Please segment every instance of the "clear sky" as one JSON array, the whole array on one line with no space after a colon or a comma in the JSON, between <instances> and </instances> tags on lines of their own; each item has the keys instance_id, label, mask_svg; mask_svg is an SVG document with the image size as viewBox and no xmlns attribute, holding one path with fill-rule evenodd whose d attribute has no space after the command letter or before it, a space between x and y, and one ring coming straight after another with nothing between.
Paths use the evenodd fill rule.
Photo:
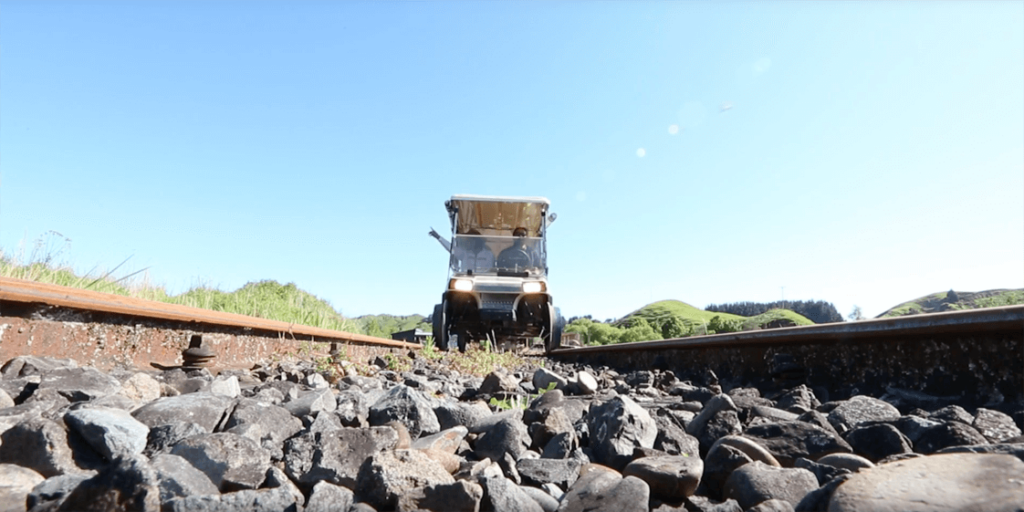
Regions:
<instances>
[{"instance_id":1,"label":"clear sky","mask_svg":"<svg viewBox=\"0 0 1024 512\"><path fill-rule=\"evenodd\" d=\"M13 256L53 230L72 241L62 256L81 271L127 263L116 275L148 267L150 280L176 294L200 283L229 290L262 278L295 283L351 317L369 313L430 314L446 283L447 254L426 232L449 229L443 202L454 193L548 196L558 217L549 234L551 289L565 316L619 317L654 300L677 299L699 307L721 302L815 299L833 302L844 316L857 304L871 317L902 301L943 290L973 291L1024 286L1024 2L995 2L246 2L0 1L0 247Z\"/></svg>"}]
</instances>

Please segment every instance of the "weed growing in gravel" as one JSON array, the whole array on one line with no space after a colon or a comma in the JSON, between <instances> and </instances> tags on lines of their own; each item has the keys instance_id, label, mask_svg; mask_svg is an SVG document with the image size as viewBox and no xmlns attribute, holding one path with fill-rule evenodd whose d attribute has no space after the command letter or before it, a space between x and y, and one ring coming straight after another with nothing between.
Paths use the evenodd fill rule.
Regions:
<instances>
[{"instance_id":1,"label":"weed growing in gravel","mask_svg":"<svg viewBox=\"0 0 1024 512\"><path fill-rule=\"evenodd\" d=\"M525 410L531 402L546 392L554 389L557 383L553 382L546 388L538 390L538 393L526 396L526 397L515 396L510 399L500 400L492 397L489 403L492 406L502 410L508 410L514 408L522 409Z\"/></svg>"}]
</instances>

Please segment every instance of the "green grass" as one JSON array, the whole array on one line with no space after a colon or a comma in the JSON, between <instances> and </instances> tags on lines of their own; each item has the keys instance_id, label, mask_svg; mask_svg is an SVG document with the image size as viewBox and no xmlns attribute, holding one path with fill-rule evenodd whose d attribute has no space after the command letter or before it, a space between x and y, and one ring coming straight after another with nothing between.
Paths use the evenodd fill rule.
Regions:
<instances>
[{"instance_id":1,"label":"green grass","mask_svg":"<svg viewBox=\"0 0 1024 512\"><path fill-rule=\"evenodd\" d=\"M681 301L675 300L664 300L649 304L627 315L614 324L623 325L630 317L639 316L651 322L666 319L673 315L680 317L686 322L696 325L710 322L716 315L725 320L743 321L747 318L738 315L712 312L703 310Z\"/></svg>"},{"instance_id":2,"label":"green grass","mask_svg":"<svg viewBox=\"0 0 1024 512\"><path fill-rule=\"evenodd\" d=\"M357 323L344 317L326 301L300 289L294 284L283 284L270 280L251 282L232 292L227 292L208 286L196 286L181 294L169 295L163 287L151 284L146 269L117 276L117 272L128 260L108 271L99 271L95 268L83 274L76 273L66 261L66 255L70 247L70 240L51 230L37 240L27 258L23 250L14 255L0 250L0 276L58 285L187 306L239 314L315 327L352 332L364 332Z\"/></svg>"},{"instance_id":3,"label":"green grass","mask_svg":"<svg viewBox=\"0 0 1024 512\"><path fill-rule=\"evenodd\" d=\"M1024 290L1010 290L999 294L987 297L975 299L975 304L979 307L985 308L990 307L998 307L1024 304Z\"/></svg>"},{"instance_id":4,"label":"green grass","mask_svg":"<svg viewBox=\"0 0 1024 512\"><path fill-rule=\"evenodd\" d=\"M802 315L787 309L773 309L762 314L744 319L742 324L744 330L751 330L768 324L776 320L789 320L798 326L809 325L815 325L812 321Z\"/></svg>"}]
</instances>

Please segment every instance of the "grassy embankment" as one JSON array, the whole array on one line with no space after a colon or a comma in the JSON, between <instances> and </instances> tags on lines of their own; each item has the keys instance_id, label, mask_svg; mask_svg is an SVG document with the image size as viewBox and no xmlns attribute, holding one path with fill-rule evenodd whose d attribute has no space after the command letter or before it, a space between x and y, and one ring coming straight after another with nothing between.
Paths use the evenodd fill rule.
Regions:
<instances>
[{"instance_id":1,"label":"grassy embankment","mask_svg":"<svg viewBox=\"0 0 1024 512\"><path fill-rule=\"evenodd\" d=\"M71 287L138 298L251 316L328 329L364 333L358 323L344 317L326 301L297 288L294 284L282 284L269 280L248 283L232 292L225 292L209 286L196 286L185 292L174 295L168 294L164 287L151 284L145 269L116 278L116 272L124 263L108 271L98 271L94 268L81 276L60 258L66 249L38 242L29 258L13 256L0 250L0 276Z\"/></svg>"},{"instance_id":2,"label":"grassy embankment","mask_svg":"<svg viewBox=\"0 0 1024 512\"><path fill-rule=\"evenodd\" d=\"M895 317L909 315L983 308L998 307L1024 304L1024 289L997 289L978 292L961 292L951 291L934 293L909 301L900 304L882 313L878 318Z\"/></svg>"}]
</instances>

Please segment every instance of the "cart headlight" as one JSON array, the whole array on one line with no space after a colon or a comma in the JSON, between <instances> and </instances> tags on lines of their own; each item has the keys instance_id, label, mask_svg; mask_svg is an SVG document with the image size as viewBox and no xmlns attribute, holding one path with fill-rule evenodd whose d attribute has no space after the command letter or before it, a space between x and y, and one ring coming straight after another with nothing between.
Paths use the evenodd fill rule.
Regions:
<instances>
[{"instance_id":1,"label":"cart headlight","mask_svg":"<svg viewBox=\"0 0 1024 512\"><path fill-rule=\"evenodd\" d=\"M462 291L467 292L472 291L473 287L473 281L468 279L455 279L453 285L453 289L457 291Z\"/></svg>"},{"instance_id":2,"label":"cart headlight","mask_svg":"<svg viewBox=\"0 0 1024 512\"><path fill-rule=\"evenodd\" d=\"M537 281L533 281L529 282L524 282L522 286L522 291L525 293L537 293L542 291L543 289L542 283Z\"/></svg>"}]
</instances>

